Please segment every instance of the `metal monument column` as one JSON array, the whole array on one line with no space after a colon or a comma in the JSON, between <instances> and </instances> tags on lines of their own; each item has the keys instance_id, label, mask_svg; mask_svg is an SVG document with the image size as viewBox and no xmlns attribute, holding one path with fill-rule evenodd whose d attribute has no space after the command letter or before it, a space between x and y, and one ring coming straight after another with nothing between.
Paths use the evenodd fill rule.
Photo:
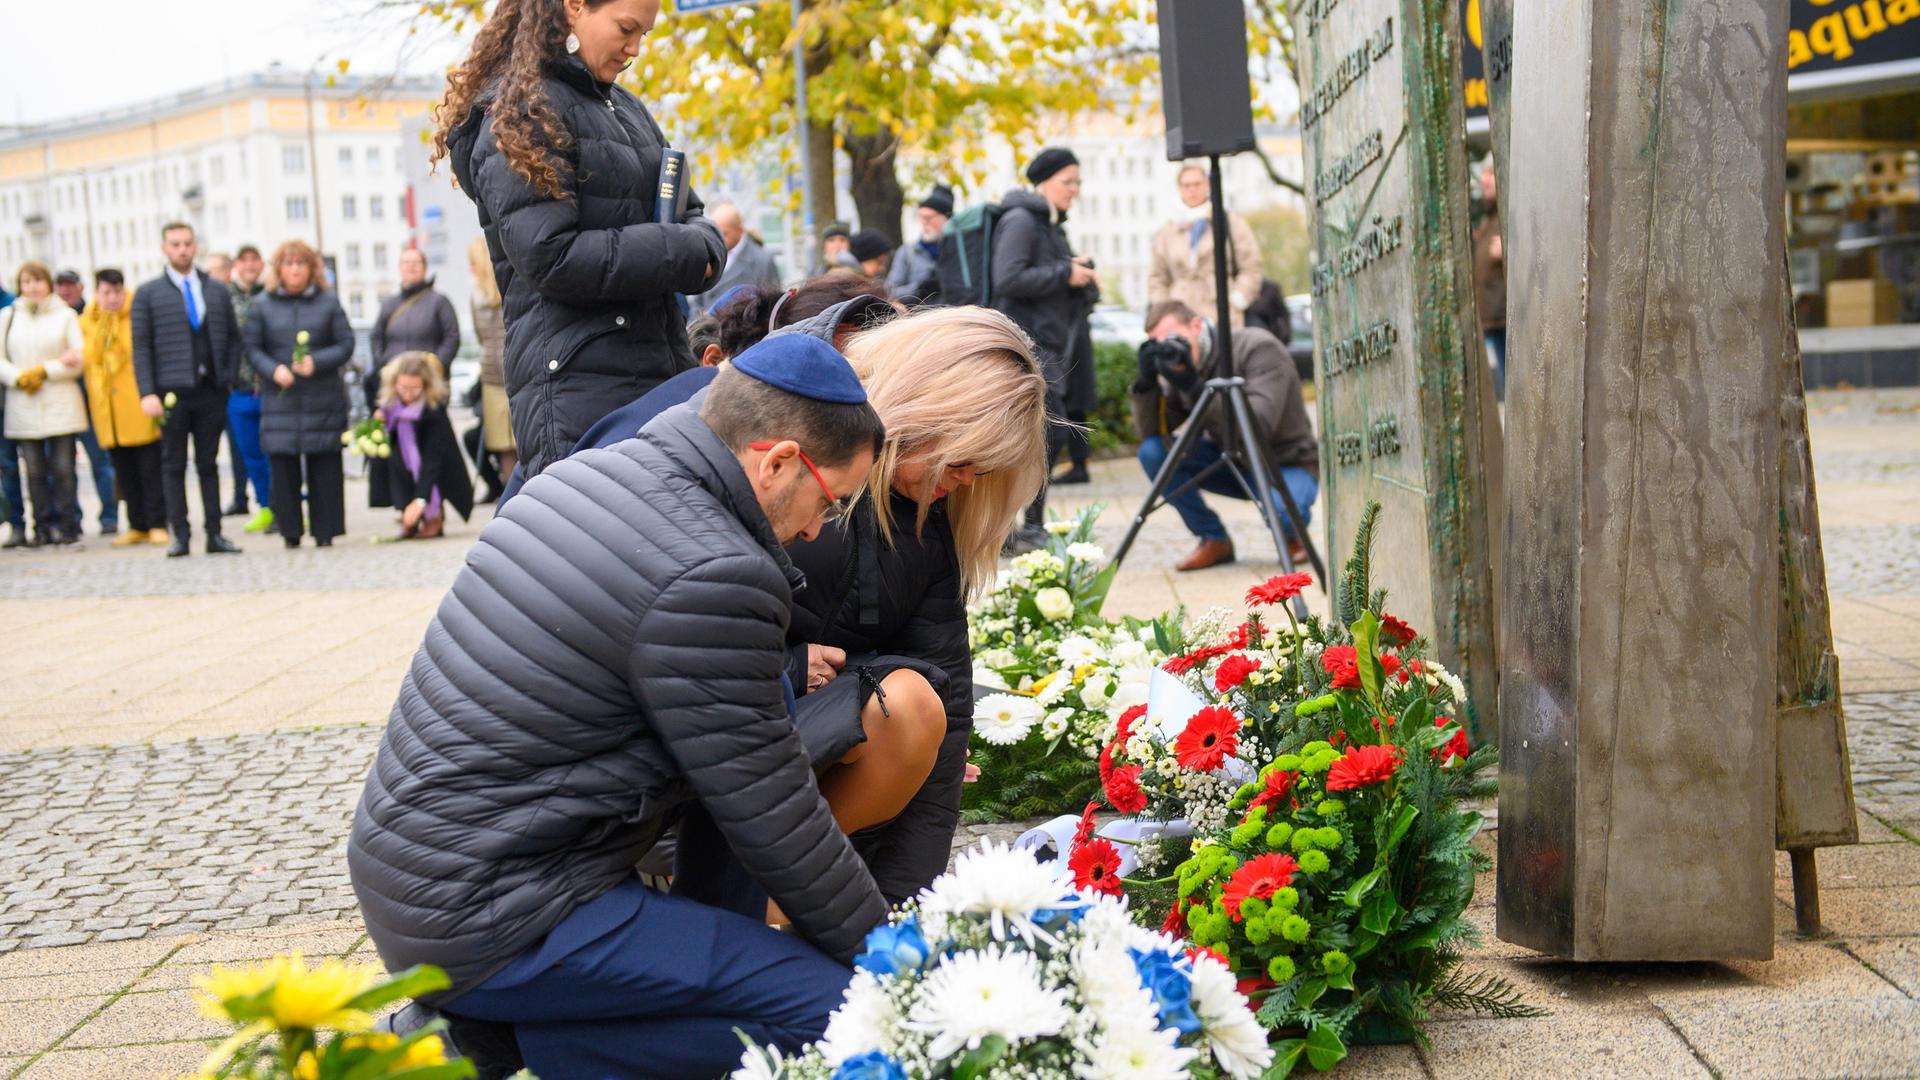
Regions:
<instances>
[{"instance_id":1,"label":"metal monument column","mask_svg":"<svg viewBox=\"0 0 1920 1080\"><path fill-rule=\"evenodd\" d=\"M1509 303L1507 570L1503 617L1498 934L1510 942L1579 960L1676 960L1771 956L1774 906L1776 630L1781 602L1779 505L1781 360L1791 333L1780 293L1783 267L1786 6L1770 0L1706 0L1681 6L1654 0L1519 0L1514 17L1514 101L1506 208Z\"/></svg>"}]
</instances>

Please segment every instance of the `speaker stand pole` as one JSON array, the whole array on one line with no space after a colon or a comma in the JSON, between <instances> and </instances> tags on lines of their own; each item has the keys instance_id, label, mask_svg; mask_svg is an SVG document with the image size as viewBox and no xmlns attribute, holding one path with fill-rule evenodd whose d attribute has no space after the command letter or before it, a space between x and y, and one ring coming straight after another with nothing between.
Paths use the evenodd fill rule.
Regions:
<instances>
[{"instance_id":1,"label":"speaker stand pole","mask_svg":"<svg viewBox=\"0 0 1920 1080\"><path fill-rule=\"evenodd\" d=\"M1288 525L1305 549L1316 577L1324 586L1327 582L1325 567L1309 535L1300 509L1270 463L1246 394L1245 383L1234 371L1227 250L1231 239L1224 202L1220 155L1209 155L1216 294L1214 364L1215 375L1209 379L1114 555L1113 566L1121 565L1149 515L1167 504L1162 496L1196 445L1208 408L1221 408L1229 431L1228 445L1220 448L1228 469L1248 498L1259 507L1285 573L1296 571L1285 536ZM1198 486L1205 474L1181 485L1172 498ZM1307 614L1303 599L1294 597L1295 614L1303 619ZM1279 493L1283 507L1275 507L1270 494ZM1250 483L1241 465L1254 476Z\"/></svg>"}]
</instances>

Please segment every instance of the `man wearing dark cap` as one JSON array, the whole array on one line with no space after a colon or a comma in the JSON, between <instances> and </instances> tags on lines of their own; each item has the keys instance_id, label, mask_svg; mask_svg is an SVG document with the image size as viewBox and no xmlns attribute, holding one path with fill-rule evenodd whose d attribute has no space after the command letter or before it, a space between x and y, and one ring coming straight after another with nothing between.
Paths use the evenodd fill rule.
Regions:
<instances>
[{"instance_id":1,"label":"man wearing dark cap","mask_svg":"<svg viewBox=\"0 0 1920 1080\"><path fill-rule=\"evenodd\" d=\"M1033 189L1017 188L1005 195L992 249L992 304L1027 332L1039 349L1050 391L1049 414L1083 426L1096 398L1090 315L1099 297L1099 277L1089 257L1074 255L1062 226L1081 185L1079 162L1070 150L1052 146L1040 152L1025 171ZM1074 468L1059 479L1064 482L1086 482L1087 443L1084 427L1055 423L1049 429L1049 466L1062 447L1070 448ZM1026 526L1014 535L1016 546L1035 546L1044 543L1045 489L1028 510Z\"/></svg>"},{"instance_id":2,"label":"man wearing dark cap","mask_svg":"<svg viewBox=\"0 0 1920 1080\"><path fill-rule=\"evenodd\" d=\"M892 296L897 300L912 306L939 304L938 261L939 239L955 208L952 191L943 185L935 185L917 209L919 235L900 246L894 257L887 279Z\"/></svg>"},{"instance_id":3,"label":"man wearing dark cap","mask_svg":"<svg viewBox=\"0 0 1920 1080\"><path fill-rule=\"evenodd\" d=\"M858 262L861 273L876 279L884 279L887 273L893 247L887 235L875 229L863 229L851 237L849 252Z\"/></svg>"},{"instance_id":4,"label":"man wearing dark cap","mask_svg":"<svg viewBox=\"0 0 1920 1080\"><path fill-rule=\"evenodd\" d=\"M715 1076L740 1059L735 1030L790 1051L820 1036L852 973L846 965L886 910L882 895L823 801L792 720L784 638L797 576L782 545L818 534L825 515L861 489L885 434L852 368L826 341L798 333L767 339L720 368L703 401L666 411L632 440L553 463L480 534L404 680L354 821L347 862L370 935L391 970L428 962L447 971L453 986L435 998L463 1052L490 1045L547 1077ZM671 821L709 836L764 893L750 896L683 866L669 895L642 884L633 869ZM785 935L764 925L765 897L777 902L798 933ZM694 898L726 897L724 908Z\"/></svg>"},{"instance_id":5,"label":"man wearing dark cap","mask_svg":"<svg viewBox=\"0 0 1920 1080\"><path fill-rule=\"evenodd\" d=\"M852 232L846 224L836 222L827 226L823 233L821 242L822 260L813 270L809 276L815 276L839 268L859 270L859 261L850 252Z\"/></svg>"}]
</instances>

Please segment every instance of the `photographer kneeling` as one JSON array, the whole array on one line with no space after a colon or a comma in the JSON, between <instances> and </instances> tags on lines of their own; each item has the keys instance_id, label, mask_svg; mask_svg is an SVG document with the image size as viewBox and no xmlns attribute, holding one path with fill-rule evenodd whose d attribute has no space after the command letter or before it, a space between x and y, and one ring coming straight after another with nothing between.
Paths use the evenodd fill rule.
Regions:
<instances>
[{"instance_id":1,"label":"photographer kneeling","mask_svg":"<svg viewBox=\"0 0 1920 1080\"><path fill-rule=\"evenodd\" d=\"M1187 423L1207 380L1219 374L1213 324L1179 300L1153 304L1146 317L1147 340L1139 349L1139 372L1131 390L1133 417L1142 441L1137 455L1149 478L1157 475L1168 459L1180 428ZM1307 415L1299 375L1284 345L1269 332L1248 326L1232 331L1234 372L1245 380L1248 402L1278 481L1285 484L1306 523L1318 491L1318 445ZM1175 568L1188 572L1235 561L1234 547L1222 521L1204 502L1202 491L1245 499L1247 491L1223 468L1194 488L1168 500L1200 542ZM1223 400L1221 408L1210 408L1196 442L1165 489L1173 494L1220 459L1230 436ZM1276 492L1275 497L1294 563L1304 562L1307 553Z\"/></svg>"}]
</instances>

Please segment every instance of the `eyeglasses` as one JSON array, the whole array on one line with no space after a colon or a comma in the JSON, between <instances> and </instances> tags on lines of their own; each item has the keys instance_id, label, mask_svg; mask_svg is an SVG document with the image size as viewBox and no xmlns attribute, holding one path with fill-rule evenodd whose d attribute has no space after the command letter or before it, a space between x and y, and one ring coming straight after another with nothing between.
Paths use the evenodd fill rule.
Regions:
<instances>
[{"instance_id":1,"label":"eyeglasses","mask_svg":"<svg viewBox=\"0 0 1920 1080\"><path fill-rule=\"evenodd\" d=\"M804 451L796 448L796 452L815 478L828 500L828 516L837 515L845 510L850 500L844 499L835 495L821 472ZM768 451L779 444L771 441L762 441L749 444L750 449L763 452Z\"/></svg>"}]
</instances>

